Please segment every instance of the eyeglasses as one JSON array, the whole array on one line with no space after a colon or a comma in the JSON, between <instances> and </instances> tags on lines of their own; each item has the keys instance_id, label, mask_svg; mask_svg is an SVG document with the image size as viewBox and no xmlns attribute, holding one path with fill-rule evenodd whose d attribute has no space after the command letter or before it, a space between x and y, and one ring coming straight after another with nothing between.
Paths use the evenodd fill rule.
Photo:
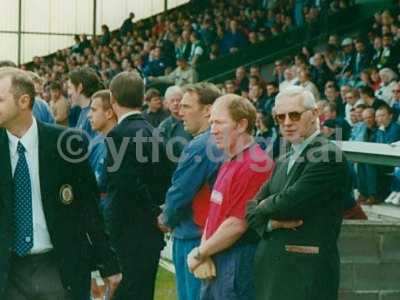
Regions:
<instances>
[{"instance_id":1,"label":"eyeglasses","mask_svg":"<svg viewBox=\"0 0 400 300\"><path fill-rule=\"evenodd\" d=\"M396 89L392 91L394 92L392 93L400 93L400 89Z\"/></svg>"},{"instance_id":2,"label":"eyeglasses","mask_svg":"<svg viewBox=\"0 0 400 300\"><path fill-rule=\"evenodd\" d=\"M301 112L299 112L295 111L284 114L275 114L275 118L276 120L279 124L283 123L286 119L286 116L288 116L290 120L296 122L300 120L303 113L309 110L305 110Z\"/></svg>"}]
</instances>

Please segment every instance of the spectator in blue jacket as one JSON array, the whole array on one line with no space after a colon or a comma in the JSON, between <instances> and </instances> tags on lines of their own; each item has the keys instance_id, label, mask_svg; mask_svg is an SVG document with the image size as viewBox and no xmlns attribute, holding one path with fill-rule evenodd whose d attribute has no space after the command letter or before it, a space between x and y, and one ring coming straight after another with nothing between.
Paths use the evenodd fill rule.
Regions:
<instances>
[{"instance_id":1,"label":"spectator in blue jacket","mask_svg":"<svg viewBox=\"0 0 400 300\"><path fill-rule=\"evenodd\" d=\"M211 193L211 187L219 167L219 161L224 156L216 146L211 138L208 121L212 104L221 94L217 87L206 82L187 86L181 104L180 114L183 120L185 130L195 138L184 148L181 158L173 175L172 184L167 193L163 212L158 219L160 229L165 232L171 229L173 237L173 257L176 273L176 281L179 300L198 300L200 293L200 281L193 276L189 271L186 263L188 254L196 247L200 246L200 241L208 211L208 205Z\"/></svg>"},{"instance_id":2,"label":"spectator in blue jacket","mask_svg":"<svg viewBox=\"0 0 400 300\"><path fill-rule=\"evenodd\" d=\"M357 163L357 186L360 196L358 200L361 204L366 202L372 204L377 202L378 191L377 182L377 169L375 165L366 164L362 163ZM369 107L363 110L362 116L364 125L361 130L356 138L356 141L369 142L376 142L376 130L377 132L375 117L375 112L373 108Z\"/></svg>"},{"instance_id":3,"label":"spectator in blue jacket","mask_svg":"<svg viewBox=\"0 0 400 300\"><path fill-rule=\"evenodd\" d=\"M382 143L389 144L400 140L400 125L393 120L393 112L391 108L387 105L382 105L376 112L376 121L379 128L377 132L377 142Z\"/></svg>"},{"instance_id":4,"label":"spectator in blue jacket","mask_svg":"<svg viewBox=\"0 0 400 300\"><path fill-rule=\"evenodd\" d=\"M230 28L225 34L224 38L225 40L230 53L232 53L236 52L241 48L247 45L247 38L243 32L241 32L238 26L238 22L235 20L231 20L230 23Z\"/></svg>"},{"instance_id":5,"label":"spectator in blue jacket","mask_svg":"<svg viewBox=\"0 0 400 300\"><path fill-rule=\"evenodd\" d=\"M69 76L68 85L68 95L72 103L79 105L81 109L79 117L75 127L81 130L87 134L90 139L94 138L96 134L93 130L90 123L88 116L90 109L91 96L100 89L101 85L100 81L96 73L92 69L85 67L81 67L83 68L78 68L70 72Z\"/></svg>"},{"instance_id":6,"label":"spectator in blue jacket","mask_svg":"<svg viewBox=\"0 0 400 300\"><path fill-rule=\"evenodd\" d=\"M205 19L202 24L199 32L202 39L207 47L211 47L211 45L215 42L216 38L216 33L213 27L212 26L212 21L209 19Z\"/></svg>"},{"instance_id":7,"label":"spectator in blue jacket","mask_svg":"<svg viewBox=\"0 0 400 300\"><path fill-rule=\"evenodd\" d=\"M400 125L396 122L393 121L393 116L392 109L388 105L384 105L377 109L375 116L378 127L376 138L377 143L391 144L400 140ZM378 190L378 201L380 202L387 198L390 193L391 181L392 183L394 169L393 167L381 166L377 166Z\"/></svg>"},{"instance_id":8,"label":"spectator in blue jacket","mask_svg":"<svg viewBox=\"0 0 400 300\"><path fill-rule=\"evenodd\" d=\"M89 162L95 176L98 186L100 194L100 200L99 207L104 216L107 212L108 198L106 194L107 188L107 173L106 166L107 148L105 142L105 138L110 130L117 124L117 118L111 106L110 94L110 90L101 90L93 94L88 115L92 129L98 133L95 138L90 141L89 148Z\"/></svg>"},{"instance_id":9,"label":"spectator in blue jacket","mask_svg":"<svg viewBox=\"0 0 400 300\"><path fill-rule=\"evenodd\" d=\"M350 141L363 141L363 136L365 129L365 125L362 117L363 111L368 107L364 104L358 104L354 109L356 118L355 122L352 127Z\"/></svg>"},{"instance_id":10,"label":"spectator in blue jacket","mask_svg":"<svg viewBox=\"0 0 400 300\"><path fill-rule=\"evenodd\" d=\"M47 102L39 97L35 97L34 103L33 107L32 112L35 118L39 121L52 124L54 123L54 118L49 106Z\"/></svg>"},{"instance_id":11,"label":"spectator in blue jacket","mask_svg":"<svg viewBox=\"0 0 400 300\"><path fill-rule=\"evenodd\" d=\"M31 78L34 83L36 96L35 95L34 104L32 110L33 116L39 121L52 124L55 122L54 117L50 108L50 107L47 102L40 97L40 96L43 92L43 82L41 78L35 73L28 70L28 74L32 77Z\"/></svg>"},{"instance_id":12,"label":"spectator in blue jacket","mask_svg":"<svg viewBox=\"0 0 400 300\"><path fill-rule=\"evenodd\" d=\"M162 57L161 49L160 47L156 47L151 53L149 61L144 69L143 73L146 77L150 76L154 76L156 77L165 75L165 70L167 66Z\"/></svg>"}]
</instances>

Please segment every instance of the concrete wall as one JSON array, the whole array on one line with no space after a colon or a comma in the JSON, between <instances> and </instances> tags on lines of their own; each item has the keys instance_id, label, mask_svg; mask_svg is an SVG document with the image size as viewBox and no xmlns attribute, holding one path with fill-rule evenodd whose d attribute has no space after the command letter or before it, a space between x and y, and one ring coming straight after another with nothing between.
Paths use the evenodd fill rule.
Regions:
<instances>
[{"instance_id":1,"label":"concrete wall","mask_svg":"<svg viewBox=\"0 0 400 300\"><path fill-rule=\"evenodd\" d=\"M341 280L339 300L400 300L400 222L366 221L345 221L343 225L339 244L341 255ZM163 260L161 265L165 268L174 273L174 269L171 263L172 253L171 241L169 240L162 254Z\"/></svg>"},{"instance_id":2,"label":"concrete wall","mask_svg":"<svg viewBox=\"0 0 400 300\"><path fill-rule=\"evenodd\" d=\"M342 262L341 269L341 277L340 300L400 300L400 223L376 221L346 221L343 226L339 244Z\"/></svg>"}]
</instances>

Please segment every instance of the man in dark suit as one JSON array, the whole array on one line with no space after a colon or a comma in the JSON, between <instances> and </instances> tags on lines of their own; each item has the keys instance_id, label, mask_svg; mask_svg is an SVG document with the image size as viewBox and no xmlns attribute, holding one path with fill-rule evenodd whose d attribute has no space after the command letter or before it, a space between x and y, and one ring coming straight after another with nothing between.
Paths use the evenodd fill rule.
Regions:
<instances>
[{"instance_id":1,"label":"man in dark suit","mask_svg":"<svg viewBox=\"0 0 400 300\"><path fill-rule=\"evenodd\" d=\"M32 108L35 94L33 81L26 72L13 68L0 68L0 176L0 299L15 300L30 300L35 299L88 300L90 293L91 270L95 267L99 269L112 294L120 279L118 262L105 234L102 220L97 209L97 189L95 180L87 161L86 143L82 135L77 132L38 122L32 115ZM78 152L83 156L76 156Z\"/></svg>"},{"instance_id":2,"label":"man in dark suit","mask_svg":"<svg viewBox=\"0 0 400 300\"><path fill-rule=\"evenodd\" d=\"M354 61L353 70L353 74L358 77L362 71L369 67L370 64L372 59L370 54L363 40L359 39L357 39L355 43L355 49L356 51Z\"/></svg>"},{"instance_id":3,"label":"man in dark suit","mask_svg":"<svg viewBox=\"0 0 400 300\"><path fill-rule=\"evenodd\" d=\"M257 251L255 263L256 289L256 299L263 300L337 300L339 277L339 256L337 244L342 218L342 208L349 175L347 169L345 160L336 146L321 136L318 130L318 114L313 95L300 87L292 87L277 95L275 110L283 137L291 143L292 148L288 155L278 161L272 179L260 189L254 200L248 205L246 218L250 227L258 233L261 238ZM303 225L296 230L282 229L274 230L273 220L303 220Z\"/></svg>"},{"instance_id":4,"label":"man in dark suit","mask_svg":"<svg viewBox=\"0 0 400 300\"><path fill-rule=\"evenodd\" d=\"M170 180L170 169L163 144L157 137L157 132L146 120L141 112L144 95L144 83L138 72L123 72L114 77L110 84L111 96L111 102L118 119L118 124L109 133L106 139L107 148L108 186L107 190L110 201L109 212L107 219L112 241L120 261L123 275L121 286L116 293L116 299L126 300L130 299L153 300L154 287L160 252L163 246L163 235L157 225L157 217L160 213L159 205L164 201L165 193Z\"/></svg>"}]
</instances>

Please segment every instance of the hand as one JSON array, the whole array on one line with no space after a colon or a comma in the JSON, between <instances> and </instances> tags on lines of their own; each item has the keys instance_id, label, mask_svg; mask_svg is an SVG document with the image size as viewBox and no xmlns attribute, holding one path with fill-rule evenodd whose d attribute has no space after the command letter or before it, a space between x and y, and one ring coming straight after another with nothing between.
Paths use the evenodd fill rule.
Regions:
<instances>
[{"instance_id":1,"label":"hand","mask_svg":"<svg viewBox=\"0 0 400 300\"><path fill-rule=\"evenodd\" d=\"M263 200L258 203L256 207L256 210L260 211L264 211L262 210L266 209L268 203L267 199L269 198L267 198Z\"/></svg>"},{"instance_id":2,"label":"hand","mask_svg":"<svg viewBox=\"0 0 400 300\"><path fill-rule=\"evenodd\" d=\"M108 290L109 295L109 299L112 299L116 289L117 289L118 286L122 279L122 273L118 273L120 274L113 275L106 278L103 278L106 288L106 290Z\"/></svg>"},{"instance_id":3,"label":"hand","mask_svg":"<svg viewBox=\"0 0 400 300\"><path fill-rule=\"evenodd\" d=\"M296 230L296 228L304 224L302 220L284 220L286 221L271 220L272 229L291 229Z\"/></svg>"},{"instance_id":4,"label":"hand","mask_svg":"<svg viewBox=\"0 0 400 300\"><path fill-rule=\"evenodd\" d=\"M203 259L199 260L197 257L198 253L198 250L196 246L188 255L187 260L188 267L191 273L193 273L196 268L205 260Z\"/></svg>"},{"instance_id":5,"label":"hand","mask_svg":"<svg viewBox=\"0 0 400 300\"><path fill-rule=\"evenodd\" d=\"M216 268L214 263L212 259L209 257L210 258L206 258L194 271L193 274L197 279L204 280L209 280L216 277Z\"/></svg>"},{"instance_id":6,"label":"hand","mask_svg":"<svg viewBox=\"0 0 400 300\"><path fill-rule=\"evenodd\" d=\"M166 233L171 232L171 228L170 228L163 223L163 214L160 214L157 219L157 224L159 229L164 233Z\"/></svg>"},{"instance_id":7,"label":"hand","mask_svg":"<svg viewBox=\"0 0 400 300\"><path fill-rule=\"evenodd\" d=\"M148 76L147 79L150 81L152 81L156 78L153 76Z\"/></svg>"}]
</instances>

